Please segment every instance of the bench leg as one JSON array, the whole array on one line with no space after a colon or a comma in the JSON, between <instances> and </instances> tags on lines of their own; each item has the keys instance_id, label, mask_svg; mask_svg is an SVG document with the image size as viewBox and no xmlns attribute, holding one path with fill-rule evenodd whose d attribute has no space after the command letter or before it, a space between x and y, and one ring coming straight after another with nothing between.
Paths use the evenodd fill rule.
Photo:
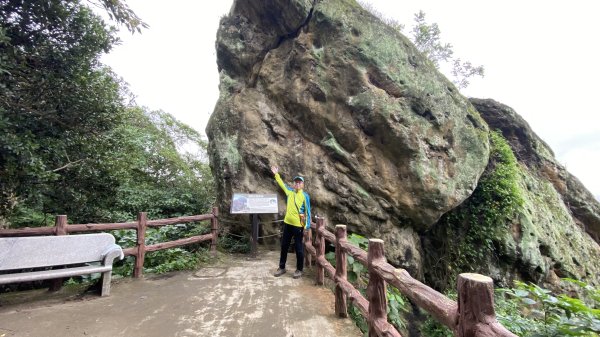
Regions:
<instances>
[{"instance_id":1,"label":"bench leg","mask_svg":"<svg viewBox=\"0 0 600 337\"><path fill-rule=\"evenodd\" d=\"M50 280L50 285L48 291L53 292L59 291L61 289L65 279L63 278L57 278L59 279L54 279Z\"/></svg>"},{"instance_id":2,"label":"bench leg","mask_svg":"<svg viewBox=\"0 0 600 337\"><path fill-rule=\"evenodd\" d=\"M109 271L102 273L102 281L101 296L106 296L110 295L110 288L112 271Z\"/></svg>"}]
</instances>

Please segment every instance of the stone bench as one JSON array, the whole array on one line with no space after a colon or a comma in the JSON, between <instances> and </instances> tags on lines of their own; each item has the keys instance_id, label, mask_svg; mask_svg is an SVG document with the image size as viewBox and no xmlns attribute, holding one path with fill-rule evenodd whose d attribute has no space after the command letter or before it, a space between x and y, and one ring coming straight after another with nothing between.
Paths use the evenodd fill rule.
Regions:
<instances>
[{"instance_id":1,"label":"stone bench","mask_svg":"<svg viewBox=\"0 0 600 337\"><path fill-rule=\"evenodd\" d=\"M102 273L102 281L101 296L109 296L113 261L116 257L122 260L124 256L121 247L115 244L115 238L110 234L104 233L89 234L58 236L21 237L9 238L0 238L0 284L6 284L59 278L86 275L94 273ZM65 265L65 268L28 272L20 272L24 269L39 268ZM88 264L94 262L100 262L100 264Z\"/></svg>"}]
</instances>

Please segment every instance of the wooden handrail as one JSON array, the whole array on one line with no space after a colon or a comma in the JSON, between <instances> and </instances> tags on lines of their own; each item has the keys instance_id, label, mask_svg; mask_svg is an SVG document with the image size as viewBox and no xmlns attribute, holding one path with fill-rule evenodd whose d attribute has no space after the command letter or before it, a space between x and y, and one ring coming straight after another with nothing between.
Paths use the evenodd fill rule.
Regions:
<instances>
[{"instance_id":1,"label":"wooden handrail","mask_svg":"<svg viewBox=\"0 0 600 337\"><path fill-rule=\"evenodd\" d=\"M71 233L79 232L102 231L114 230L129 229L137 229L137 222L128 222L126 223L112 223L90 224L77 224L67 225L67 231Z\"/></svg>"},{"instance_id":2,"label":"wooden handrail","mask_svg":"<svg viewBox=\"0 0 600 337\"><path fill-rule=\"evenodd\" d=\"M411 277L409 273L403 269L396 269L387 262L374 264L374 270L385 279L385 281L397 288L402 294L406 296L418 306L426 311L430 314L439 322L451 329L455 328L458 321L457 311L458 307L457 303L431 288L415 279Z\"/></svg>"},{"instance_id":3,"label":"wooden handrail","mask_svg":"<svg viewBox=\"0 0 600 337\"><path fill-rule=\"evenodd\" d=\"M173 248L186 245L205 241L212 240L214 234L210 233L212 234L207 234L180 239L174 241L164 242L152 245L149 245L145 247L146 252L150 252L167 249Z\"/></svg>"},{"instance_id":4,"label":"wooden handrail","mask_svg":"<svg viewBox=\"0 0 600 337\"><path fill-rule=\"evenodd\" d=\"M343 307L347 296L369 322L369 336L400 336L396 329L387 322L385 306L387 304L385 288L386 284L392 285L419 307L431 314L433 318L453 331L456 337L486 337L490 336L507 337L517 337L496 320L493 304L493 281L488 277L477 274L460 274L458 280L458 302L452 300L410 276L406 270L395 268L386 261L383 252L383 241L375 239L369 240L369 253L349 243L345 235L345 226L341 225L336 226L336 236L325 228L324 219L318 218L315 228L316 238L314 247L309 239L304 241L308 254L316 257L317 277L316 284L323 284L322 276L325 272L336 284L336 315L344 317ZM342 276L345 271L335 269L324 257L324 244L325 240L336 245L336 266L346 266L344 255L349 254L369 269L368 300L363 297L357 289ZM344 292L345 296L341 296L338 291Z\"/></svg>"},{"instance_id":5,"label":"wooden handrail","mask_svg":"<svg viewBox=\"0 0 600 337\"><path fill-rule=\"evenodd\" d=\"M201 221L205 220L209 220L214 218L214 214L205 214L201 215L196 215L192 216L180 217L164 219L152 220L148 220L147 223L149 227L156 227L181 223Z\"/></svg>"},{"instance_id":6,"label":"wooden handrail","mask_svg":"<svg viewBox=\"0 0 600 337\"><path fill-rule=\"evenodd\" d=\"M136 247L124 248L123 252L125 256L135 256L134 277L141 277L143 274L143 266L146 252L150 252L160 250L172 248L205 241L211 241L210 248L214 257L216 254L216 248L218 236L218 208L214 207L211 214L206 214L163 219L153 220L148 220L145 212L138 213L138 220L134 222L116 223L80 224L75 224L67 225L67 215L60 215L56 217L55 227L27 228L4 230L0 230L0 237L38 236L39 235L66 235L69 233L116 230L123 229L132 229L136 230ZM203 221L206 220L211 220L211 233L147 246L145 244L145 235L147 227L157 227L181 223ZM58 282L55 288L59 288Z\"/></svg>"},{"instance_id":7,"label":"wooden handrail","mask_svg":"<svg viewBox=\"0 0 600 337\"><path fill-rule=\"evenodd\" d=\"M35 228L25 227L27 228L13 229L4 229L0 230L0 237L14 237L29 236L52 235L56 233L55 227L43 227Z\"/></svg>"}]
</instances>

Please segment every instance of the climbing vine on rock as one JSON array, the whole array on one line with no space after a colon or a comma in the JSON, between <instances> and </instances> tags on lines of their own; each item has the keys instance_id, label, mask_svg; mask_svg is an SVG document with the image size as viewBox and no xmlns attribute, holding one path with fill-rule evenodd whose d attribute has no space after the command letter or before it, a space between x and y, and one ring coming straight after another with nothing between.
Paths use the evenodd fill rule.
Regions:
<instances>
[{"instance_id":1,"label":"climbing vine on rock","mask_svg":"<svg viewBox=\"0 0 600 337\"><path fill-rule=\"evenodd\" d=\"M499 132L490 132L490 139L491 150L489 163L476 188L472 195L463 205L443 216L436 226L432 230L439 241L445 238L456 238L456 240L447 240L440 245L442 258L446 263L442 264L447 268L442 273L446 284L452 283L458 273L471 271L486 272L478 269L494 256L494 244L507 234L518 209L523 205L524 200L520 189L518 185L519 169L516 158L509 145Z\"/></svg>"}]
</instances>

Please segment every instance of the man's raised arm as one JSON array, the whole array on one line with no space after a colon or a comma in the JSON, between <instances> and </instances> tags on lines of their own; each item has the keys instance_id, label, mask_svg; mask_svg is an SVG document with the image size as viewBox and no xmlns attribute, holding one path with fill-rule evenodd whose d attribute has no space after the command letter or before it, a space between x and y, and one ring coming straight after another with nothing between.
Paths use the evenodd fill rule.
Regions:
<instances>
[{"instance_id":1,"label":"man's raised arm","mask_svg":"<svg viewBox=\"0 0 600 337\"><path fill-rule=\"evenodd\" d=\"M272 166L271 169L274 175L276 181L280 187L286 194L287 195L290 191L291 189L285 185L285 184L282 180L278 172L279 170L280 169L276 166Z\"/></svg>"}]
</instances>

